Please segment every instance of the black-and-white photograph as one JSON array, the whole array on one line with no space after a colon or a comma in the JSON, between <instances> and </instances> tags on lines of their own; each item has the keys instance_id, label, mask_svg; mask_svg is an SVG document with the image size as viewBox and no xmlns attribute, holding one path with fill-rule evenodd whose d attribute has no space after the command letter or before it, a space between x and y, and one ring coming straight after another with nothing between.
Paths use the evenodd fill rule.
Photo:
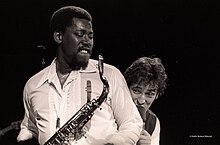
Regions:
<instances>
[{"instance_id":1,"label":"black-and-white photograph","mask_svg":"<svg viewBox=\"0 0 220 145\"><path fill-rule=\"evenodd\" d=\"M32 0L26 1L4 0L0 2L1 22L1 39L0 58L1 68L0 73L1 79L0 116L0 145L119 145L220 145L219 101L220 91L219 86L220 78L220 58L218 49L220 48L219 38L220 32L220 9L217 1L207 0L117 0L106 1L102 0Z\"/></svg>"}]
</instances>

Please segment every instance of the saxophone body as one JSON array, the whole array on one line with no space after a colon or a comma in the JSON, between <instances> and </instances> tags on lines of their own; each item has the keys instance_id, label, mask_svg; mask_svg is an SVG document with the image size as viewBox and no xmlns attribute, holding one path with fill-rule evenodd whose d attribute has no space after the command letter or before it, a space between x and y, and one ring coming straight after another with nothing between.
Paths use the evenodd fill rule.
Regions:
<instances>
[{"instance_id":1,"label":"saxophone body","mask_svg":"<svg viewBox=\"0 0 220 145\"><path fill-rule=\"evenodd\" d=\"M81 138L82 136L82 129L85 124L91 119L93 115L95 110L101 106L101 105L107 97L107 96L109 92L109 85L107 80L103 75L103 58L100 54L99 57L98 66L100 78L103 83L103 90L99 98L97 99L93 99L82 106L66 123L51 137L43 144L46 145L62 145L68 143L69 136L74 137L74 140L77 140Z\"/></svg>"}]
</instances>

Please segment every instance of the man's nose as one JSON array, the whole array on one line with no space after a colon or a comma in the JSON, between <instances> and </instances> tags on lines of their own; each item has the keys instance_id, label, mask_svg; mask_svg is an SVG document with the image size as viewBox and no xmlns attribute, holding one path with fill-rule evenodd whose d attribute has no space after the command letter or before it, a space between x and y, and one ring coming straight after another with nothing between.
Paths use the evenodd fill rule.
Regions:
<instances>
[{"instance_id":1,"label":"man's nose","mask_svg":"<svg viewBox=\"0 0 220 145\"><path fill-rule=\"evenodd\" d=\"M141 97L138 98L138 102L141 104L145 103L145 95L143 94L139 96Z\"/></svg>"},{"instance_id":2,"label":"man's nose","mask_svg":"<svg viewBox=\"0 0 220 145\"><path fill-rule=\"evenodd\" d=\"M90 46L92 43L92 39L90 39L88 35L84 35L82 43L85 45L86 45Z\"/></svg>"},{"instance_id":3,"label":"man's nose","mask_svg":"<svg viewBox=\"0 0 220 145\"><path fill-rule=\"evenodd\" d=\"M83 34L83 40L86 42L90 42L92 39L88 36L90 35L85 34L84 36Z\"/></svg>"}]
</instances>

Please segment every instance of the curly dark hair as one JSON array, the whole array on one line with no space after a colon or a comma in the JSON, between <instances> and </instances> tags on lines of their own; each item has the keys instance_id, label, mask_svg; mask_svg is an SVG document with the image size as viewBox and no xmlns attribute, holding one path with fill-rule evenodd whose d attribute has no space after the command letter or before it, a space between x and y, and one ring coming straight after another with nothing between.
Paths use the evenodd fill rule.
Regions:
<instances>
[{"instance_id":1,"label":"curly dark hair","mask_svg":"<svg viewBox=\"0 0 220 145\"><path fill-rule=\"evenodd\" d=\"M140 57L135 61L125 70L124 75L126 81L129 87L136 84L141 84L143 83L145 85L151 83L149 84L154 84L156 87L157 85L157 91L159 95L159 96L163 94L167 86L167 76L165 70L165 69L160 58L154 57L156 58L144 57Z\"/></svg>"},{"instance_id":2,"label":"curly dark hair","mask_svg":"<svg viewBox=\"0 0 220 145\"><path fill-rule=\"evenodd\" d=\"M79 7L73 6L66 6L64 7L63 7L54 12L50 20L50 22L49 27L51 36L53 36L53 34L55 31L60 32L64 32L64 31L66 27L71 25L72 23L72 19L73 17L85 19L91 21L92 21L92 16L84 9Z\"/></svg>"}]
</instances>

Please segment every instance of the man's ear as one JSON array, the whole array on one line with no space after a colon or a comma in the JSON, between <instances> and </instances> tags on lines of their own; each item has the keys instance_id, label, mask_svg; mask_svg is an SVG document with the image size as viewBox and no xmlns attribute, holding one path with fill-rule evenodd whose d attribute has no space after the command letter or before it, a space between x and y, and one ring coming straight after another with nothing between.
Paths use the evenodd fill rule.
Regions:
<instances>
[{"instance_id":1,"label":"man's ear","mask_svg":"<svg viewBox=\"0 0 220 145\"><path fill-rule=\"evenodd\" d=\"M58 44L62 43L62 36L61 32L54 31L56 32L53 33L53 37L56 43L57 42Z\"/></svg>"}]
</instances>

